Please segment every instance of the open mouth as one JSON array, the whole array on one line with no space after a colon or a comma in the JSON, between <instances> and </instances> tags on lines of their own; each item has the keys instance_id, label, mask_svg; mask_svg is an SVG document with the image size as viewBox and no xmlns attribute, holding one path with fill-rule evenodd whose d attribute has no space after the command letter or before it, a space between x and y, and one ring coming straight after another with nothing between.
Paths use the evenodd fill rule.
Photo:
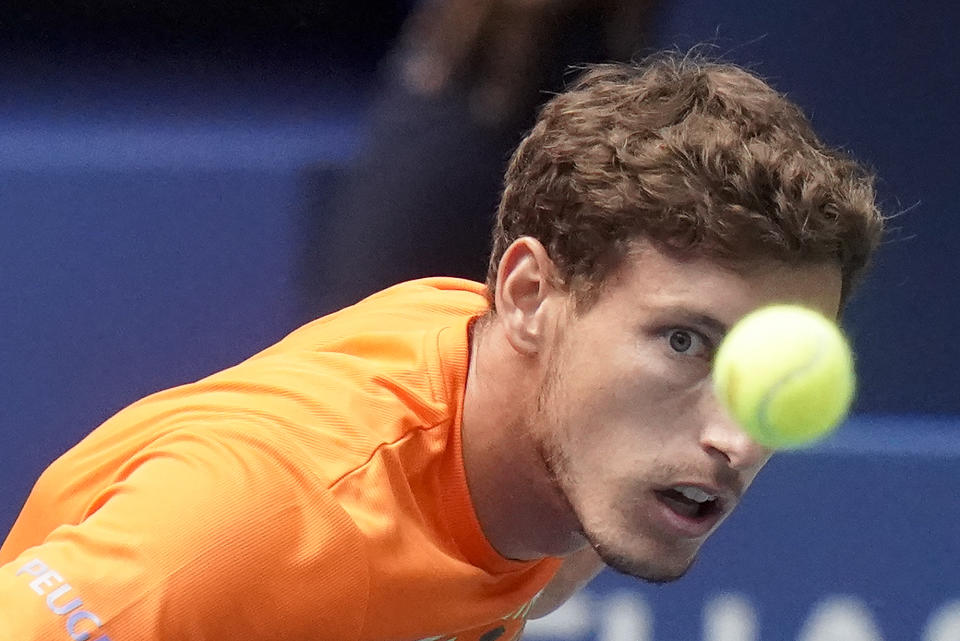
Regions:
<instances>
[{"instance_id":1,"label":"open mouth","mask_svg":"<svg viewBox=\"0 0 960 641\"><path fill-rule=\"evenodd\" d=\"M716 519L722 512L722 505L719 497L708 493L702 489L694 486L676 486L668 489L656 491L658 499L678 515L686 519L702 522Z\"/></svg>"}]
</instances>

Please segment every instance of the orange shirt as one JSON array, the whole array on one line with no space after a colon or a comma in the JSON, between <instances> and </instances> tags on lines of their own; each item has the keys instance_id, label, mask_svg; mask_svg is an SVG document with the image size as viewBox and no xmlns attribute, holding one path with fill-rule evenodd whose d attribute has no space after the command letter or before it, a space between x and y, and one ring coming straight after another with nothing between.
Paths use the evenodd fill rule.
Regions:
<instances>
[{"instance_id":1,"label":"orange shirt","mask_svg":"<svg viewBox=\"0 0 960 641\"><path fill-rule=\"evenodd\" d=\"M518 636L531 601L557 570L559 559L520 563L502 558L483 536L468 494L461 453L460 420L469 356L469 322L486 309L482 286L468 281L436 278L402 284L307 325L247 361L195 383L154 394L119 412L52 464L39 479L0 551L0 639L97 641L206 640L408 640L509 641Z\"/></svg>"}]
</instances>

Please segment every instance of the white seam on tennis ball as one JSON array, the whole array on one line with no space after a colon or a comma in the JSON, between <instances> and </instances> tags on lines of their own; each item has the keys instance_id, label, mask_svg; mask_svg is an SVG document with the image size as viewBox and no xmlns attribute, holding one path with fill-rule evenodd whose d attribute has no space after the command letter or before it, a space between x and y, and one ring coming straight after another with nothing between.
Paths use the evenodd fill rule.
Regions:
<instances>
[{"instance_id":1,"label":"white seam on tennis ball","mask_svg":"<svg viewBox=\"0 0 960 641\"><path fill-rule=\"evenodd\" d=\"M780 440L772 433L772 429L768 422L768 410L773 398L782 387L794 379L804 374L813 367L824 354L826 350L825 340L817 340L817 350L805 364L789 372L789 374L775 382L767 391L762 398L757 409L758 426L767 442Z\"/></svg>"}]
</instances>

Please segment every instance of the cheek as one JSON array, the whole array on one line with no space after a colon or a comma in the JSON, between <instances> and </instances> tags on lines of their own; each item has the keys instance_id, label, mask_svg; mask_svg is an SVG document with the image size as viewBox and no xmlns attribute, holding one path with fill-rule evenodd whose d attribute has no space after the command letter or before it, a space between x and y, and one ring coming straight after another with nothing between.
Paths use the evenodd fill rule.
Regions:
<instances>
[{"instance_id":1,"label":"cheek","mask_svg":"<svg viewBox=\"0 0 960 641\"><path fill-rule=\"evenodd\" d=\"M611 456L615 448L635 448L639 441L649 446L684 433L683 426L696 421L705 391L710 392L709 366L705 360L692 358L672 358L665 354L662 339L655 337L620 337L619 341L607 335L607 340L568 345L569 349L554 364L548 375L540 408L561 440L581 450L594 451L598 457ZM626 345L617 350L614 345Z\"/></svg>"},{"instance_id":2,"label":"cheek","mask_svg":"<svg viewBox=\"0 0 960 641\"><path fill-rule=\"evenodd\" d=\"M624 461L638 460L647 453L665 448L670 441L681 438L686 431L683 427L694 420L696 405L684 394L664 391L657 385L631 376L589 385L558 386L550 407L554 417L553 428L567 458L598 469L622 467Z\"/></svg>"},{"instance_id":3,"label":"cheek","mask_svg":"<svg viewBox=\"0 0 960 641\"><path fill-rule=\"evenodd\" d=\"M672 353L666 345L665 339L651 338L637 367L638 374L647 382L651 389L672 397L699 391L704 383L711 379L711 361L707 355L683 355Z\"/></svg>"},{"instance_id":4,"label":"cheek","mask_svg":"<svg viewBox=\"0 0 960 641\"><path fill-rule=\"evenodd\" d=\"M652 410L682 408L701 397L705 385L710 381L709 365L705 360L693 358L673 358L663 353L662 345L652 338L601 357L586 354L561 375L569 398L575 403L574 407L585 407L598 414L644 415ZM601 353L599 349L592 353Z\"/></svg>"}]
</instances>

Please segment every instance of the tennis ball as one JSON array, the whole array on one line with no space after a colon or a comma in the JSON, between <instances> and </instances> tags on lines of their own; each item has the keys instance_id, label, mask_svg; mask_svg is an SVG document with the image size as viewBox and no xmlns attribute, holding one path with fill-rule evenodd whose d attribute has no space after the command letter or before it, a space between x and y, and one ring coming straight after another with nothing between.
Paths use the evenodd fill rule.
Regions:
<instances>
[{"instance_id":1,"label":"tennis ball","mask_svg":"<svg viewBox=\"0 0 960 641\"><path fill-rule=\"evenodd\" d=\"M757 443L775 449L789 449L805 446L827 435L845 418L853 398L855 383L853 358L849 345L837 325L815 311L796 305L771 305L757 310L745 316L731 328L718 349L713 366L713 379L717 397Z\"/></svg>"}]
</instances>

